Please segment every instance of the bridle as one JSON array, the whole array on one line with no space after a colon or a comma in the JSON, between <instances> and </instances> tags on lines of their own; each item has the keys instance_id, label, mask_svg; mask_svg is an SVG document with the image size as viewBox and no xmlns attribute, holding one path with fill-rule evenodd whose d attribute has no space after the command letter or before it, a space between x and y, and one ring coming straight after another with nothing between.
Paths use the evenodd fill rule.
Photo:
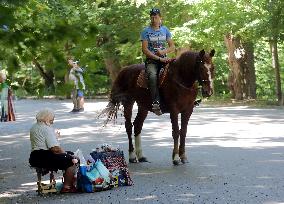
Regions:
<instances>
[{"instance_id":1,"label":"bridle","mask_svg":"<svg viewBox=\"0 0 284 204\"><path fill-rule=\"evenodd\" d=\"M208 82L210 82L210 80L206 79L202 79L201 76L201 71L200 67L202 67L199 65L203 64L203 68L205 66L204 63L205 65L204 61L200 58L200 56L195 57L197 58L196 60L195 69L197 73L198 77L197 80L199 84L199 85L203 86L202 85Z\"/></svg>"},{"instance_id":2,"label":"bridle","mask_svg":"<svg viewBox=\"0 0 284 204\"><path fill-rule=\"evenodd\" d=\"M205 79L201 79L201 74L200 65L202 62L204 67L204 63L202 59L198 56L196 58L195 68L193 69L197 72L194 73L198 75L197 80L200 86L201 86L205 83L210 81L211 80ZM178 85L184 89L191 91L196 88L193 87L195 86L188 87L180 82L175 78L173 78L173 81Z\"/></svg>"}]
</instances>

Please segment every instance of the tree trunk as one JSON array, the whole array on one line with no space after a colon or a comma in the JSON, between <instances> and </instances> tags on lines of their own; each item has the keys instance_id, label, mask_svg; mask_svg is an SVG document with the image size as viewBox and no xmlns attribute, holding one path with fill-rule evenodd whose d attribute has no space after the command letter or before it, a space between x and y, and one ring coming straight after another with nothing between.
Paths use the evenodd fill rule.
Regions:
<instances>
[{"instance_id":1,"label":"tree trunk","mask_svg":"<svg viewBox=\"0 0 284 204\"><path fill-rule=\"evenodd\" d=\"M54 75L52 71L46 72L44 69L36 59L34 57L33 62L33 63L35 66L39 71L40 75L44 78L45 86L48 88L50 88L54 90Z\"/></svg>"},{"instance_id":2,"label":"tree trunk","mask_svg":"<svg viewBox=\"0 0 284 204\"><path fill-rule=\"evenodd\" d=\"M253 43L249 42L245 43L241 42L241 38L237 35L236 37L231 34L227 34L224 38L225 43L228 50L228 60L230 68L230 71L228 80L228 84L231 91L232 98L237 100L250 99L256 99L256 80L254 62L254 53Z\"/></svg>"},{"instance_id":3,"label":"tree trunk","mask_svg":"<svg viewBox=\"0 0 284 204\"><path fill-rule=\"evenodd\" d=\"M109 57L104 59L107 71L108 71L110 76L111 81L112 85L117 76L121 68L121 66L118 60L114 58Z\"/></svg>"},{"instance_id":4,"label":"tree trunk","mask_svg":"<svg viewBox=\"0 0 284 204\"><path fill-rule=\"evenodd\" d=\"M270 45L272 57L272 67L273 67L275 71L276 87L276 91L278 103L281 104L282 102L282 96L281 85L280 72L280 68L278 55L277 40L278 39L274 38L270 40Z\"/></svg>"},{"instance_id":5,"label":"tree trunk","mask_svg":"<svg viewBox=\"0 0 284 204\"><path fill-rule=\"evenodd\" d=\"M230 72L229 83L229 87L231 90L232 96L237 100L242 100L243 98L243 71L241 66L242 52L243 50L240 44L240 39L239 37L235 37L229 34L225 36L224 40L228 50L228 60L231 71Z\"/></svg>"},{"instance_id":6,"label":"tree trunk","mask_svg":"<svg viewBox=\"0 0 284 204\"><path fill-rule=\"evenodd\" d=\"M254 48L253 43L249 42L245 42L247 43L243 43L244 51L245 49L244 58L244 65L243 63L244 69L244 81L246 85L244 86L247 98L250 99L256 99L256 79L254 61Z\"/></svg>"},{"instance_id":7,"label":"tree trunk","mask_svg":"<svg viewBox=\"0 0 284 204\"><path fill-rule=\"evenodd\" d=\"M71 51L72 47L69 43L68 41L67 41L64 46L64 48L66 55L66 72L64 76L64 84L68 84L69 80L70 69L70 65L68 63L68 59L72 57L71 54L70 49ZM68 99L71 99L71 92L66 92L65 96L67 100Z\"/></svg>"}]
</instances>

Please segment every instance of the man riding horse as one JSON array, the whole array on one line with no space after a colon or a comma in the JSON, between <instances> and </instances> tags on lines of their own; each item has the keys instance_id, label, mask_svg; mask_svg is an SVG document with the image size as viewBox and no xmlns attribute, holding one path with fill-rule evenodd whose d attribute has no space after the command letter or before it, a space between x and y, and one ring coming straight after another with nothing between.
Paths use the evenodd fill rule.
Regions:
<instances>
[{"instance_id":1,"label":"man riding horse","mask_svg":"<svg viewBox=\"0 0 284 204\"><path fill-rule=\"evenodd\" d=\"M171 34L167 27L162 25L161 20L161 14L159 9L153 8L150 12L151 25L143 29L141 34L142 48L143 53L146 55L146 59L145 63L146 71L148 78L148 86L150 90L151 94L152 102L152 110L157 116L162 114L160 107L160 101L157 78L160 68L170 60L167 57L167 53L173 52L175 48L173 40L171 38ZM168 48L166 48L166 43L168 44Z\"/></svg>"}]
</instances>

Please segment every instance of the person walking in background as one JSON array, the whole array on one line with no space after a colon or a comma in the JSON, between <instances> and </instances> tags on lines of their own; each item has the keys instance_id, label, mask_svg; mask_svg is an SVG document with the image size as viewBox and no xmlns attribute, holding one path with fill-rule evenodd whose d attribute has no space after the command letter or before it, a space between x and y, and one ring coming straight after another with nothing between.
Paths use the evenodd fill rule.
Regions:
<instances>
[{"instance_id":1,"label":"person walking in background","mask_svg":"<svg viewBox=\"0 0 284 204\"><path fill-rule=\"evenodd\" d=\"M0 71L0 97L1 101L0 105L0 121L3 122L11 121L15 121L14 109L12 99L12 91L6 82L6 75L4 72Z\"/></svg>"},{"instance_id":2,"label":"person walking in background","mask_svg":"<svg viewBox=\"0 0 284 204\"><path fill-rule=\"evenodd\" d=\"M71 94L72 96L73 104L74 106L72 111L70 111L74 113L77 112L83 112L84 110L84 95L85 85L83 75L83 69L79 67L78 62L79 61L75 61L72 59L68 59L68 63L71 67L71 69L69 75L69 79L73 84L73 89Z\"/></svg>"}]
</instances>

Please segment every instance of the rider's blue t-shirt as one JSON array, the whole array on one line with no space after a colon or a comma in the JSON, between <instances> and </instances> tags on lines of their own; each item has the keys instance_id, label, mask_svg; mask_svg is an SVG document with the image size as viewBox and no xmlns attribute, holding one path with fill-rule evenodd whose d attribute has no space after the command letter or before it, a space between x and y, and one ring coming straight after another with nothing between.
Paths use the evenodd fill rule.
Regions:
<instances>
[{"instance_id":1,"label":"rider's blue t-shirt","mask_svg":"<svg viewBox=\"0 0 284 204\"><path fill-rule=\"evenodd\" d=\"M147 26L141 33L141 41L146 40L148 41L148 48L151 52L155 54L156 50L159 49L165 49L167 44L167 40L172 38L170 37L172 36L170 32L166 26L161 26L158 30L154 30L151 26Z\"/></svg>"}]
</instances>

